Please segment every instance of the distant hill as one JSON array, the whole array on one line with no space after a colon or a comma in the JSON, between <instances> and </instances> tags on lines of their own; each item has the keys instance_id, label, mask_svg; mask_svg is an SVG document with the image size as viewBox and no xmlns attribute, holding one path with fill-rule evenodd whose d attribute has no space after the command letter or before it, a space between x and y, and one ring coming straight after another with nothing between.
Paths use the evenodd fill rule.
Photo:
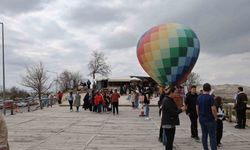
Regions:
<instances>
[{"instance_id":1,"label":"distant hill","mask_svg":"<svg viewBox=\"0 0 250 150\"><path fill-rule=\"evenodd\" d=\"M242 85L234 84L225 84L223 85L214 85L211 87L215 90L214 94L217 96L220 96L227 99L233 99L234 96L237 91L238 87ZM250 99L250 87L248 86L242 86L244 90L244 91L248 96Z\"/></svg>"}]
</instances>

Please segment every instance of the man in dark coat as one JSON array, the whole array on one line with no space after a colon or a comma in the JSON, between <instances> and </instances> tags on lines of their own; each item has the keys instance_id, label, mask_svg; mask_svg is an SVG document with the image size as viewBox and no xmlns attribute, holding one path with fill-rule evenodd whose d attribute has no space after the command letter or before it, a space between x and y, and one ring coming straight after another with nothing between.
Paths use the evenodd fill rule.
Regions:
<instances>
[{"instance_id":1,"label":"man in dark coat","mask_svg":"<svg viewBox=\"0 0 250 150\"><path fill-rule=\"evenodd\" d=\"M198 117L196 109L196 106L198 95L196 92L196 87L194 84L193 87L192 85L189 93L187 93L185 101L186 109L187 109L186 112L190 119L191 123L191 137L197 140L199 140L198 134L197 123L198 125L197 121Z\"/></svg>"},{"instance_id":2,"label":"man in dark coat","mask_svg":"<svg viewBox=\"0 0 250 150\"><path fill-rule=\"evenodd\" d=\"M236 100L236 106L237 118L238 119L237 124L235 127L235 128L244 129L246 125L246 117L247 103L248 99L246 94L243 91L243 87L238 87L238 92Z\"/></svg>"}]
</instances>

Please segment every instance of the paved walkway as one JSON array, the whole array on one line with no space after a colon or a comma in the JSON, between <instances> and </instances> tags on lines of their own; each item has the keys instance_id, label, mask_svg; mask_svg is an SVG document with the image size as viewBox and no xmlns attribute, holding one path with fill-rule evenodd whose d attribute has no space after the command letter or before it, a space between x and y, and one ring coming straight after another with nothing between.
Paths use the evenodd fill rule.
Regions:
<instances>
[{"instance_id":1,"label":"paved walkway","mask_svg":"<svg viewBox=\"0 0 250 150\"><path fill-rule=\"evenodd\" d=\"M160 121L157 107L151 108L151 120L145 120L139 117L138 118L139 110L133 110L129 107L121 107L119 116L114 116L111 114L98 114L87 111L74 112L70 112L67 107L62 107L56 106L52 108L47 108L28 113L24 113L6 117L6 119L9 131L9 141L11 150L100 150L164 150L164 146L157 141L158 135L158 128ZM233 124L225 123L225 130L222 142L224 147L220 149L233 150L237 149L242 150L250 150L250 129L242 130L233 129ZM188 117L184 114L180 115L181 122L181 126L178 126L175 141L175 147L179 150L202 150L201 143L196 142L190 138L189 122Z\"/></svg>"}]
</instances>

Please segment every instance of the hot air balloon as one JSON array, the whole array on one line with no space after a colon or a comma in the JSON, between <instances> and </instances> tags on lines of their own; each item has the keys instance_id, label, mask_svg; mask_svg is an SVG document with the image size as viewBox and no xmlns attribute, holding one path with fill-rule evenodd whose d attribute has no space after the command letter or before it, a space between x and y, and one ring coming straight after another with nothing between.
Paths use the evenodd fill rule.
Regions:
<instances>
[{"instance_id":1,"label":"hot air balloon","mask_svg":"<svg viewBox=\"0 0 250 150\"><path fill-rule=\"evenodd\" d=\"M153 27L143 34L139 40L137 46L137 55L139 62L143 68L159 85L164 86L177 86L185 82L187 78L194 66L198 58L200 49L200 45L199 40L196 35L192 29L184 25L172 23L163 24Z\"/></svg>"}]
</instances>

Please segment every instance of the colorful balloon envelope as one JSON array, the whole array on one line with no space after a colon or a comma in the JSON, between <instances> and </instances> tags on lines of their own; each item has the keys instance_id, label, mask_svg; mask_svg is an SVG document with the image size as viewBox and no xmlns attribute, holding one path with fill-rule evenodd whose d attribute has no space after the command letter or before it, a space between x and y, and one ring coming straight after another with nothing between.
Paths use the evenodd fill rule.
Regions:
<instances>
[{"instance_id":1,"label":"colorful balloon envelope","mask_svg":"<svg viewBox=\"0 0 250 150\"><path fill-rule=\"evenodd\" d=\"M198 58L200 49L200 45L199 40L193 30L190 28L180 24L171 23L167 24L164 24L156 26L152 28L142 35L142 36L138 42L137 47L137 56L140 63L143 68L149 75L151 77L159 84L163 86L172 85L172 86L179 85L186 81L188 76L193 68Z\"/></svg>"}]
</instances>

